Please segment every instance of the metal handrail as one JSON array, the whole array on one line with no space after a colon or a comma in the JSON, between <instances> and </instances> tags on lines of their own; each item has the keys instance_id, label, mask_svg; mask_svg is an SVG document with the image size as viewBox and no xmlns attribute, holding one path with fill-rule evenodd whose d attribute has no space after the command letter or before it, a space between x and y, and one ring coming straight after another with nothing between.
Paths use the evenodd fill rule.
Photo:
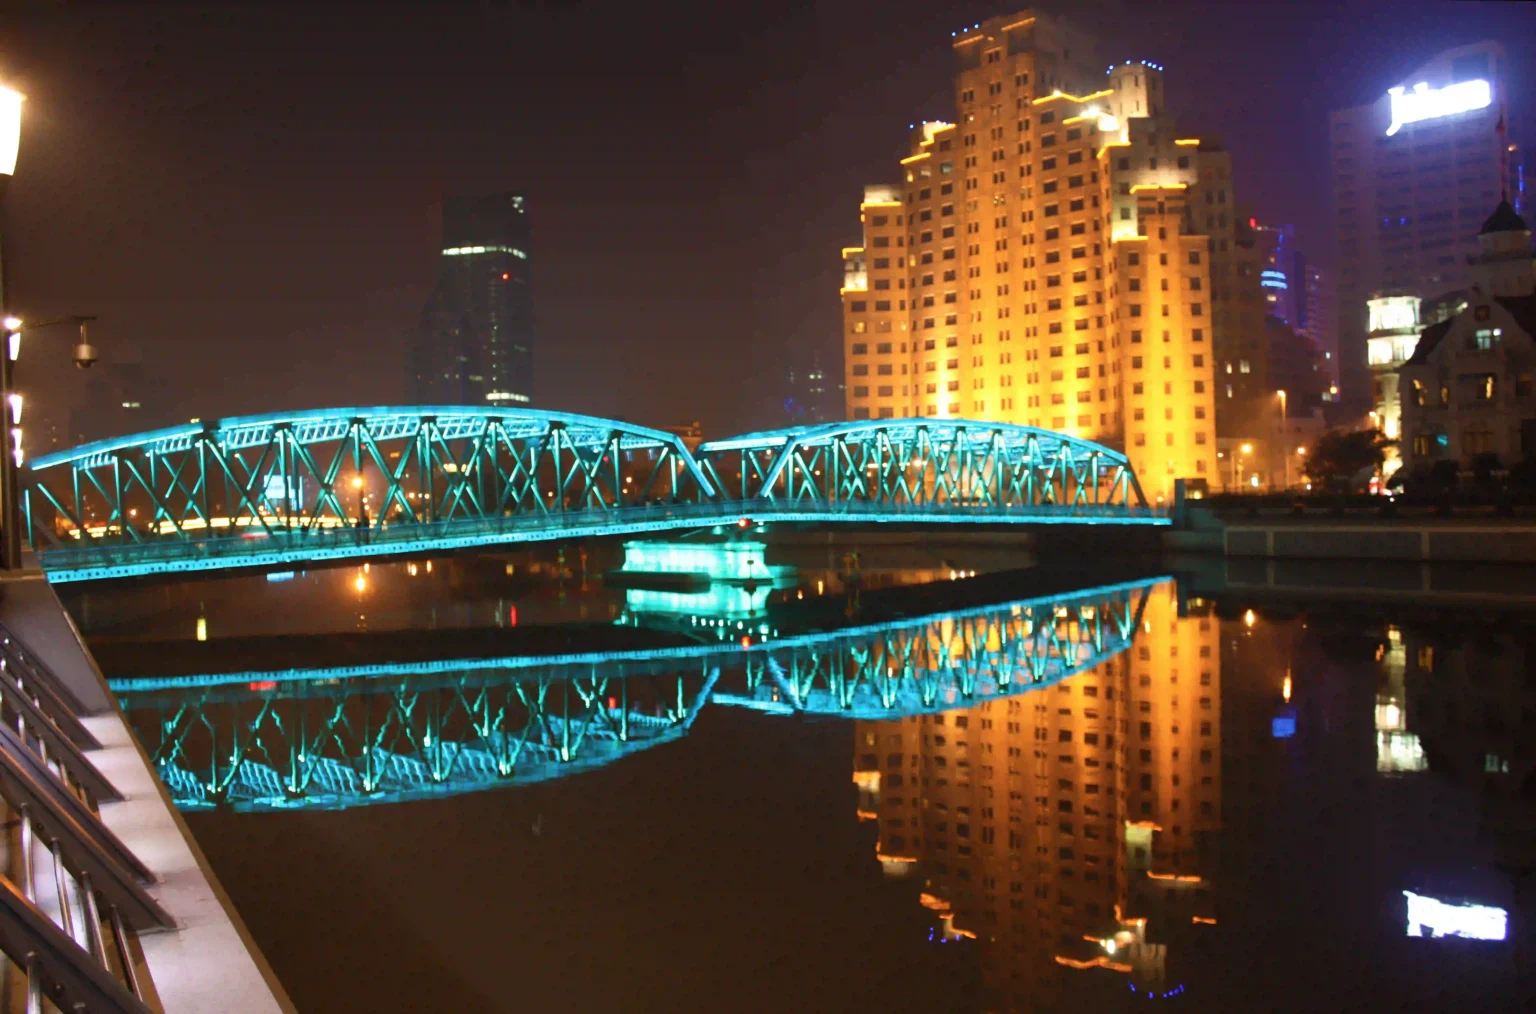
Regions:
<instances>
[{"instance_id":1,"label":"metal handrail","mask_svg":"<svg viewBox=\"0 0 1536 1014\"><path fill-rule=\"evenodd\" d=\"M44 663L30 656L19 641L0 626L0 670L7 674L1 681L14 678L15 683L33 697L38 706L66 736L82 749L98 749L102 746L77 717L85 710L73 693L69 691Z\"/></svg>"},{"instance_id":2,"label":"metal handrail","mask_svg":"<svg viewBox=\"0 0 1536 1014\"><path fill-rule=\"evenodd\" d=\"M94 802L115 801L122 799L120 792L102 775L78 747L22 688L0 674L0 699L16 711L20 722L19 732L30 734L42 743L50 757L61 766L64 772L86 791Z\"/></svg>"},{"instance_id":3,"label":"metal handrail","mask_svg":"<svg viewBox=\"0 0 1536 1014\"><path fill-rule=\"evenodd\" d=\"M28 1010L40 1010L44 996L60 1011L88 1011L92 1014L150 1014L150 1009L131 989L118 982L109 972L105 963L97 960L59 927L7 879L0 877L0 949L26 974L28 982Z\"/></svg>"},{"instance_id":4,"label":"metal handrail","mask_svg":"<svg viewBox=\"0 0 1536 1014\"><path fill-rule=\"evenodd\" d=\"M80 702L45 662L0 624L0 698L15 716L14 726L0 723L0 797L20 819L20 884L0 876L0 948L27 977L27 1009L41 1011L45 996L57 1009L134 1014L148 1011L129 933L136 930L174 926L174 921L142 887L154 874L101 822L95 803L123 797L85 756L84 749L100 749L100 744L79 719ZM37 906L34 850L40 844L51 857L57 912L54 917ZM112 947L108 947L103 921L111 931Z\"/></svg>"},{"instance_id":5,"label":"metal handrail","mask_svg":"<svg viewBox=\"0 0 1536 1014\"><path fill-rule=\"evenodd\" d=\"M46 839L56 844L55 852L76 879L87 874L111 904L122 912L133 929L166 928L174 926L174 921L144 889L135 876L124 868L116 853L127 850L118 841L111 851L102 844L102 836L115 838L93 814L87 824L78 823L61 805L58 793L50 791L48 783L23 766L10 751L0 750L0 794L14 808L22 812L43 831ZM143 865L134 858L133 863L141 870Z\"/></svg>"},{"instance_id":6,"label":"metal handrail","mask_svg":"<svg viewBox=\"0 0 1536 1014\"><path fill-rule=\"evenodd\" d=\"M127 874L127 881L154 882L154 875L103 823L87 803L71 792L43 758L29 748L25 741L10 729L0 725L0 766L10 765L33 780L39 791L53 801L52 809L60 811L62 817L77 825L81 835L94 841L101 851L114 858ZM5 771L0 767L0 784L3 784Z\"/></svg>"},{"instance_id":7,"label":"metal handrail","mask_svg":"<svg viewBox=\"0 0 1536 1014\"><path fill-rule=\"evenodd\" d=\"M71 691L31 649L2 623L0 623L0 649L6 657L18 660L28 676L46 687L59 702L66 707L72 717L85 713L87 709L77 696Z\"/></svg>"}]
</instances>

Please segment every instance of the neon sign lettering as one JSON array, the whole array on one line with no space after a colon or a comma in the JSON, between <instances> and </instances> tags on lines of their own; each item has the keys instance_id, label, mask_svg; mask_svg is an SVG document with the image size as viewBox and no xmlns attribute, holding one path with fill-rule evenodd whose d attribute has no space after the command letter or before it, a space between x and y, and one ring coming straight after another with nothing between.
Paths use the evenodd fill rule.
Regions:
<instances>
[{"instance_id":1,"label":"neon sign lettering","mask_svg":"<svg viewBox=\"0 0 1536 1014\"><path fill-rule=\"evenodd\" d=\"M1456 83L1441 89L1430 89L1427 83L1417 83L1410 93L1402 85L1388 90L1391 106L1391 123L1386 132L1386 136L1393 136L1406 124L1484 108L1491 104L1491 84L1485 80L1474 80Z\"/></svg>"}]
</instances>

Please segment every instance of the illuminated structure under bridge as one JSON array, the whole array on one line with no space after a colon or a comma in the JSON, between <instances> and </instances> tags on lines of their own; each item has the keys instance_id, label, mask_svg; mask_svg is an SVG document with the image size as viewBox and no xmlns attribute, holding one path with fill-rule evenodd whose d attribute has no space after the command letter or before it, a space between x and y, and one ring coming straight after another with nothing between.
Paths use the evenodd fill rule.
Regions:
<instances>
[{"instance_id":1,"label":"illuminated structure under bridge","mask_svg":"<svg viewBox=\"0 0 1536 1014\"><path fill-rule=\"evenodd\" d=\"M454 550L465 547L694 528L750 518L782 522L1161 525L1169 519L1148 506L1125 455L1102 445L1037 428L964 420L879 420L787 429L704 443L692 454L676 435L616 421L558 412L475 407L340 408L215 420L93 443L33 460L23 500L32 545L52 581L86 580Z\"/></svg>"},{"instance_id":2,"label":"illuminated structure under bridge","mask_svg":"<svg viewBox=\"0 0 1536 1014\"><path fill-rule=\"evenodd\" d=\"M1131 648L1149 591L1165 577L831 632L722 645L548 657L517 657L112 681L112 687L178 807L340 807L489 789L578 773L682 737L707 702L775 714L854 719L891 719L964 707L1046 686L1081 673Z\"/></svg>"}]
</instances>

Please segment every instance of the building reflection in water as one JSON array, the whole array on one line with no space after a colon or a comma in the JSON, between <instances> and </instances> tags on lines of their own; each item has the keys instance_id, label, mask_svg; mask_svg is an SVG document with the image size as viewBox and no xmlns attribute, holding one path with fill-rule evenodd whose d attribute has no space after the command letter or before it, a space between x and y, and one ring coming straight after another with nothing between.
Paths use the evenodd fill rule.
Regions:
<instances>
[{"instance_id":1,"label":"building reflection in water","mask_svg":"<svg viewBox=\"0 0 1536 1014\"><path fill-rule=\"evenodd\" d=\"M1378 648L1377 659L1381 666L1382 680L1377 696L1375 718L1377 753L1377 771L1385 773L1392 772L1423 771L1427 766L1419 737L1408 728L1405 680L1407 665L1407 651L1402 632L1396 625L1386 628L1386 641ZM1426 646L1424 661L1432 664L1433 649Z\"/></svg>"},{"instance_id":2,"label":"building reflection in water","mask_svg":"<svg viewBox=\"0 0 1536 1014\"><path fill-rule=\"evenodd\" d=\"M1181 986L1169 958L1195 934L1217 931L1212 891L1221 808L1220 624L1204 604L1194 603L1181 615L1175 587L1170 581L1150 593L1133 649L1047 689L966 709L892 722L858 722L855 780L860 790L860 816L880 822L878 852L888 874L922 878L921 902L935 911L940 934L977 939L987 987L995 1000L1015 1009L1050 1003L1066 977L1101 968L1129 976L1138 992L1173 993Z\"/></svg>"}]
</instances>

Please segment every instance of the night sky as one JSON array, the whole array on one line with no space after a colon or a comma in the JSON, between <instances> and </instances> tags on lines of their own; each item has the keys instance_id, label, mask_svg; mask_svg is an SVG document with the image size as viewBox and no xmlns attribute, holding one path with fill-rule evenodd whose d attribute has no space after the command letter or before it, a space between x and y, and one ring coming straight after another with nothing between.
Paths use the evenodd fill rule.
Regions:
<instances>
[{"instance_id":1,"label":"night sky","mask_svg":"<svg viewBox=\"0 0 1536 1014\"><path fill-rule=\"evenodd\" d=\"M398 403L403 397L403 345L436 275L436 200L441 193L522 189L533 212L538 404L662 425L701 419L710 435L775 421L768 412L790 348L825 350L838 371L840 246L858 241L857 205L863 183L891 179L911 121L951 115L949 32L1006 10L996 4L840 0L834 3L525 5L138 7L44 4L0 17L0 76L28 95L19 169L6 201L10 308L28 318L94 312L105 357L142 360L165 379L167 405L146 406L146 423L332 405ZM1373 99L1436 50L1493 36L1517 59L1536 50L1536 5L1456 3L1123 3L1073 2L1072 17L1100 32L1104 61L1143 57L1163 64L1183 133L1220 137L1234 152L1239 200L1265 221L1296 223L1303 248L1327 265L1326 112ZM62 331L28 345L20 381L32 408L61 422L81 389ZM1536 139L1530 106L1511 114L1514 139ZM1514 94L1536 91L1536 68L1515 65Z\"/></svg>"}]
</instances>

